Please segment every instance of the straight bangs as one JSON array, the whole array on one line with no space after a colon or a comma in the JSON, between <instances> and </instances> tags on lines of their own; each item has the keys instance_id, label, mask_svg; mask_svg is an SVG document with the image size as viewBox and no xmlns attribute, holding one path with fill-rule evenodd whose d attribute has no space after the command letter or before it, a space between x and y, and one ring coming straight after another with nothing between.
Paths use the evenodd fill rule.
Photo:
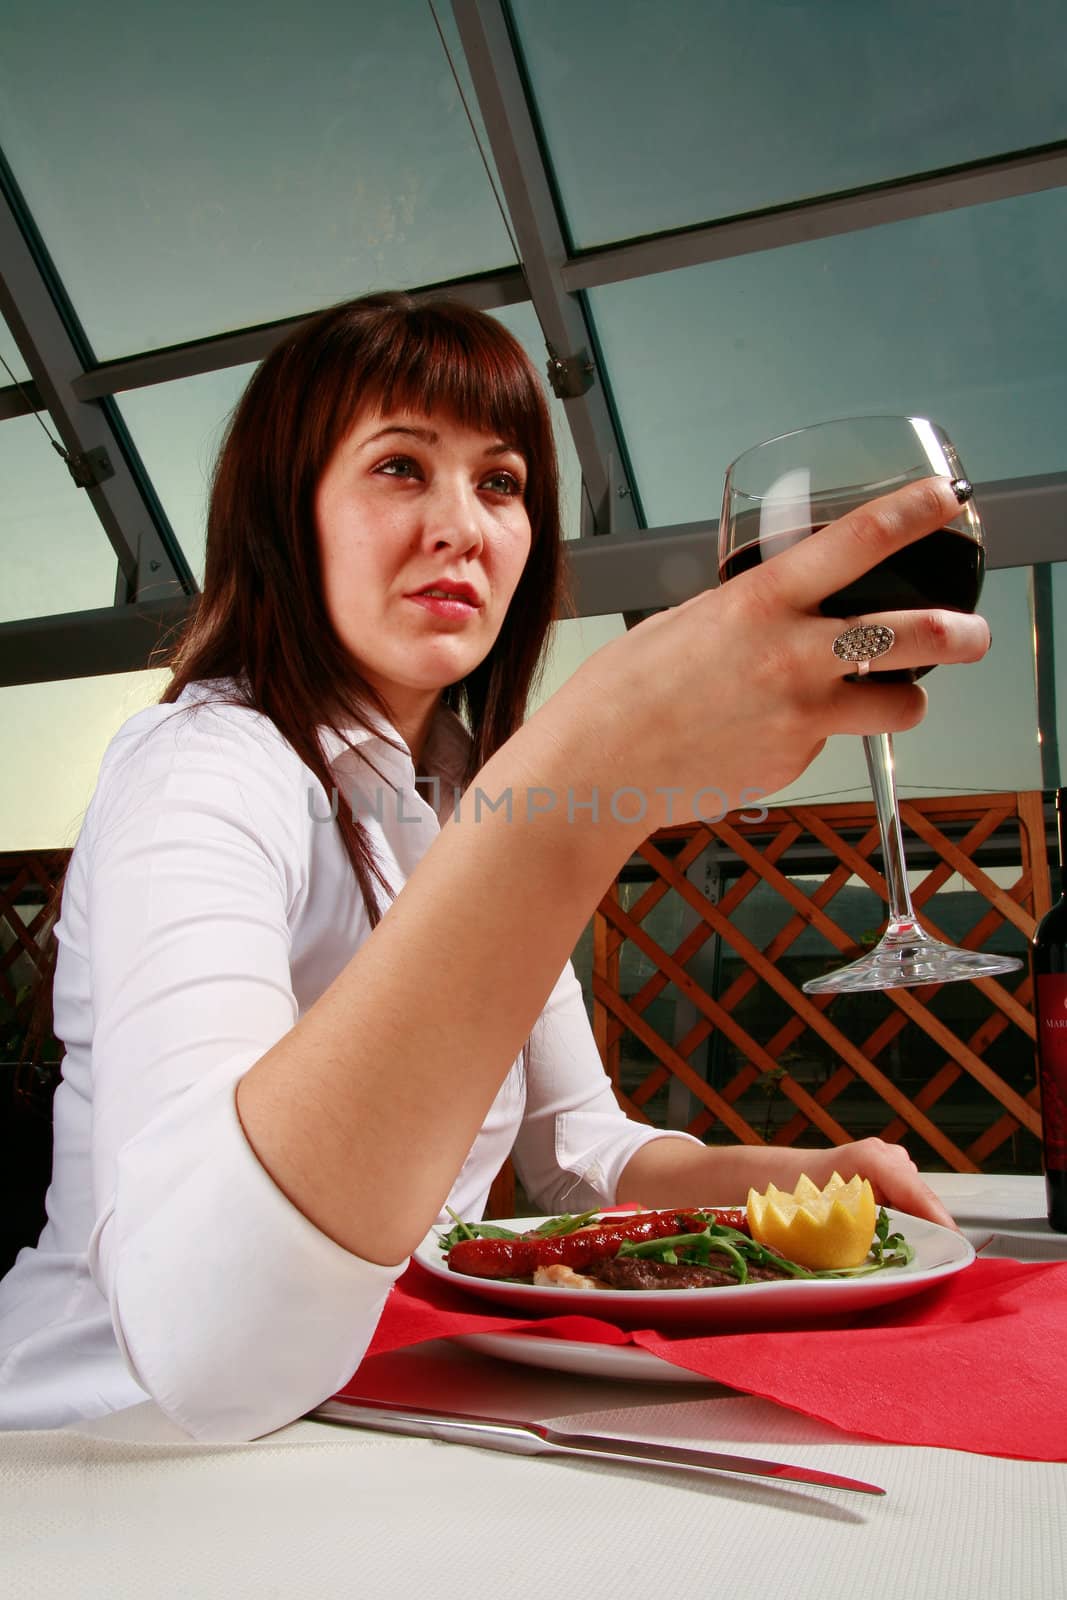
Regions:
<instances>
[{"instance_id":1,"label":"straight bangs","mask_svg":"<svg viewBox=\"0 0 1067 1600\"><path fill-rule=\"evenodd\" d=\"M521 453L529 469L526 501L535 542L548 504L556 504L558 484L554 445L545 399L525 351L508 330L455 302L407 305L359 330L359 359L348 368L333 416L334 425L326 454L331 454L359 415L368 411L384 414L402 411L425 415L442 412L472 430L495 435ZM335 330L343 345L350 330L341 323Z\"/></svg>"}]
</instances>

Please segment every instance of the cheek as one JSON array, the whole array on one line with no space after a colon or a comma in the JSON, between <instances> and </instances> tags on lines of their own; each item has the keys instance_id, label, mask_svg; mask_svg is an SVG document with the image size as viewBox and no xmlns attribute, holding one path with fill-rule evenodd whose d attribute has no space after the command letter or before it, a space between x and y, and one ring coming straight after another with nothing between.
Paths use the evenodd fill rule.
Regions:
<instances>
[{"instance_id":1,"label":"cheek","mask_svg":"<svg viewBox=\"0 0 1067 1600\"><path fill-rule=\"evenodd\" d=\"M528 525L525 529L517 533L508 550L506 569L509 588L509 600L517 588L530 557L532 546L532 538Z\"/></svg>"}]
</instances>

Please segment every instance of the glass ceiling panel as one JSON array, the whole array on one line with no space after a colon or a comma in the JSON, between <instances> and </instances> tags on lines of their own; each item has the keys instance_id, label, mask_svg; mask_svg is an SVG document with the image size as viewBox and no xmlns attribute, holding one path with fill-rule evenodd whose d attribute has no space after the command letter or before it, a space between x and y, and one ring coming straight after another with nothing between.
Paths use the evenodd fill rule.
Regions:
<instances>
[{"instance_id":1,"label":"glass ceiling panel","mask_svg":"<svg viewBox=\"0 0 1067 1600\"><path fill-rule=\"evenodd\" d=\"M645 509L651 526L718 516L725 468L738 453L763 439L830 417L883 412L928 415L946 426L976 482L1063 470L1067 396L1067 311L1061 266L1067 251L1067 188L613 285L591 292L590 301Z\"/></svg>"},{"instance_id":2,"label":"glass ceiling panel","mask_svg":"<svg viewBox=\"0 0 1067 1600\"><path fill-rule=\"evenodd\" d=\"M118 395L117 403L198 583L203 582L207 501L211 472L226 422L256 367L244 365ZM581 492L580 470L562 403L549 395L561 470L564 530L567 537L578 536ZM544 340L531 305L527 303L503 309L495 314L524 345L538 370L543 373L546 359Z\"/></svg>"},{"instance_id":3,"label":"glass ceiling panel","mask_svg":"<svg viewBox=\"0 0 1067 1600\"><path fill-rule=\"evenodd\" d=\"M63 461L53 449L35 416L29 415L0 421L0 560L5 578L0 588L0 622L112 605L114 598L118 560L84 490L76 488Z\"/></svg>"},{"instance_id":4,"label":"glass ceiling panel","mask_svg":"<svg viewBox=\"0 0 1067 1600\"><path fill-rule=\"evenodd\" d=\"M629 0L512 0L512 9L574 245L581 248L906 176L1067 138L1067 13L1061 0L971 0L964 6L904 0L882 7L838 0L671 0L667 6Z\"/></svg>"},{"instance_id":5,"label":"glass ceiling panel","mask_svg":"<svg viewBox=\"0 0 1067 1600\"><path fill-rule=\"evenodd\" d=\"M0 72L0 141L98 358L104 359L295 314L371 288L407 287L512 263L513 256L426 0L307 0L234 0L227 5L146 6L142 0L117 0L88 14L68 0L42 7L37 0L6 0ZM441 1L442 26L456 39L448 6Z\"/></svg>"}]
</instances>

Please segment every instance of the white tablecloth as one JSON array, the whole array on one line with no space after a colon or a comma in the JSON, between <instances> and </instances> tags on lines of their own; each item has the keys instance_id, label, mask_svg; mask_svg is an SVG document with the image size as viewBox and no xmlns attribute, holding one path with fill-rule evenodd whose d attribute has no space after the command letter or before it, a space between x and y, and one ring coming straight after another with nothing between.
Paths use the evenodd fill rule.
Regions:
<instances>
[{"instance_id":1,"label":"white tablecloth","mask_svg":"<svg viewBox=\"0 0 1067 1600\"><path fill-rule=\"evenodd\" d=\"M573 1460L515 1458L467 1447L383 1436L306 1420L247 1446L205 1446L188 1441L149 1404L73 1430L0 1435L0 1594L69 1600L273 1597L503 1597L514 1600L576 1595L588 1600L669 1595L675 1600L859 1597L880 1600L1062 1600L1067 1593L1067 1467L879 1445L712 1385L622 1384L517 1368L439 1344L378 1360L373 1392L467 1410L537 1417L590 1431L696 1444L819 1467L883 1485L886 1498ZM1042 1180L951 1177L934 1182L964 1226L1003 1254L1067 1256L1067 1241L1046 1229Z\"/></svg>"}]
</instances>

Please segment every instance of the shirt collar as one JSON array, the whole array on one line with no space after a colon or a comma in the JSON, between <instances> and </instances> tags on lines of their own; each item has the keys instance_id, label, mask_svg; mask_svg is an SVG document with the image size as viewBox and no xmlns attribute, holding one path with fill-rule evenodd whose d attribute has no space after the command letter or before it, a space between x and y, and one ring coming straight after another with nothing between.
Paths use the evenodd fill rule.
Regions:
<instances>
[{"instance_id":1,"label":"shirt collar","mask_svg":"<svg viewBox=\"0 0 1067 1600\"><path fill-rule=\"evenodd\" d=\"M367 726L344 724L338 727L321 726L320 733L327 760L331 766L350 749L360 750L375 766L394 767L398 764L412 786L415 778L414 765L407 743L386 719L369 707L366 713ZM470 734L454 711L445 705L439 705L432 720L422 754L422 767L427 773L441 777L450 785L457 786L463 784L471 742Z\"/></svg>"},{"instance_id":2,"label":"shirt collar","mask_svg":"<svg viewBox=\"0 0 1067 1600\"><path fill-rule=\"evenodd\" d=\"M409 747L389 722L372 708L366 710L366 726L343 724L338 727L321 725L319 731L322 746L328 765L332 766L350 750L362 750L375 766L390 767L406 776L409 784L414 785L414 766ZM422 764L426 772L439 776L452 786L463 785L472 738L461 720L450 707L439 703L432 720L423 752ZM239 693L240 685L231 679L202 680L188 685L179 698L184 704L233 696Z\"/></svg>"}]
</instances>

